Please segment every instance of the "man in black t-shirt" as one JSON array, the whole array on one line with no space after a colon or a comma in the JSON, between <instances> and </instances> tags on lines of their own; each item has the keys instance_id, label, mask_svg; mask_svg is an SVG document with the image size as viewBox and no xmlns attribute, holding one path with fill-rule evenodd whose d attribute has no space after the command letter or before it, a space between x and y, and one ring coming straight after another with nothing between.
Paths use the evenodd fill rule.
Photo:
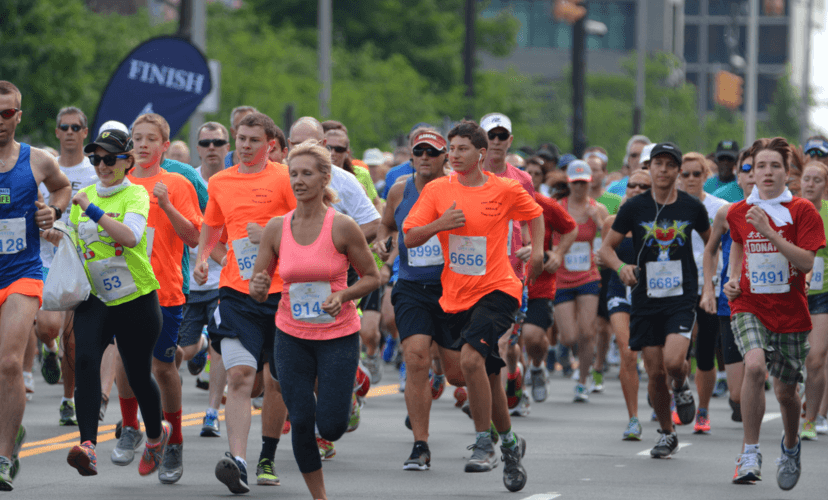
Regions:
<instances>
[{"instance_id":1,"label":"man in black t-shirt","mask_svg":"<svg viewBox=\"0 0 828 500\"><path fill-rule=\"evenodd\" d=\"M703 204L689 195L675 189L683 154L673 143L659 143L652 149L650 167L653 188L629 200L620 208L609 234L605 235L599 254L609 268L615 269L624 283L632 288L630 331L630 349L642 351L645 367L649 377L648 391L660 425L661 438L651 452L652 458L667 458L678 450L678 441L672 422L667 374L672 380L677 413L683 425L692 422L695 415L695 403L687 379L690 370L686 358L695 321L695 309L698 299L698 276L692 249L691 232L696 230L706 243L710 231L708 215ZM615 250L628 232L632 231L636 265L626 265L617 257Z\"/></svg>"}]
</instances>

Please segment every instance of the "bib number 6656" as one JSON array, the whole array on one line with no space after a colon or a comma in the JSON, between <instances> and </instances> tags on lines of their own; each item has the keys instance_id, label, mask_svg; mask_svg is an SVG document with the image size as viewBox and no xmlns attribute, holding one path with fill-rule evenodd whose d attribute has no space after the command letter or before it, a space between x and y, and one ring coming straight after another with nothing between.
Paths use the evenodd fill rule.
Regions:
<instances>
[{"instance_id":1,"label":"bib number 6656","mask_svg":"<svg viewBox=\"0 0 828 500\"><path fill-rule=\"evenodd\" d=\"M450 255L450 259L451 263L461 265L466 265L483 266L485 262L483 255L477 254L467 254L451 252Z\"/></svg>"}]
</instances>

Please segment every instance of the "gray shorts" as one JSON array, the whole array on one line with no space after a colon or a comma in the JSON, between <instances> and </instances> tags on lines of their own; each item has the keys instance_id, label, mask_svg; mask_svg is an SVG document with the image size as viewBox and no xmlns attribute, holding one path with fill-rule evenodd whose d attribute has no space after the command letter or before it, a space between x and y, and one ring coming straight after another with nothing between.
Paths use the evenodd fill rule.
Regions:
<instances>
[{"instance_id":1,"label":"gray shorts","mask_svg":"<svg viewBox=\"0 0 828 500\"><path fill-rule=\"evenodd\" d=\"M183 317L179 331L178 346L185 347L196 344L199 340L205 326L209 324L213 319L214 313L218 305L218 290L212 290L208 291L191 291L187 301L183 308Z\"/></svg>"}]
</instances>

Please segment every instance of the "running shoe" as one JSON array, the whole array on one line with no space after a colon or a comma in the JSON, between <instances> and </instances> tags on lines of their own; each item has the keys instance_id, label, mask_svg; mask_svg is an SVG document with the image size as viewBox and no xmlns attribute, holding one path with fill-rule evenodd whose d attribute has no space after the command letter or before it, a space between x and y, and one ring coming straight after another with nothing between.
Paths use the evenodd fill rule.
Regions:
<instances>
[{"instance_id":1,"label":"running shoe","mask_svg":"<svg viewBox=\"0 0 828 500\"><path fill-rule=\"evenodd\" d=\"M0 491L13 491L13 478L11 474L12 462L6 457L0 456Z\"/></svg>"},{"instance_id":2,"label":"running shoe","mask_svg":"<svg viewBox=\"0 0 828 500\"><path fill-rule=\"evenodd\" d=\"M143 454L139 462L139 475L146 476L155 472L160 466L163 460L167 446L168 439L172 430L170 422L162 421L162 429L160 441L152 446L148 441L145 445Z\"/></svg>"},{"instance_id":3,"label":"running shoe","mask_svg":"<svg viewBox=\"0 0 828 500\"><path fill-rule=\"evenodd\" d=\"M531 385L531 389L532 397L535 402L542 402L546 400L548 394L547 391L547 374L543 367L536 367L532 366L530 369Z\"/></svg>"},{"instance_id":4,"label":"running shoe","mask_svg":"<svg viewBox=\"0 0 828 500\"><path fill-rule=\"evenodd\" d=\"M398 343L397 339L395 339L390 335L386 336L386 341L384 349L382 353L382 360L386 363L391 363L393 360L397 352Z\"/></svg>"},{"instance_id":5,"label":"running shoe","mask_svg":"<svg viewBox=\"0 0 828 500\"><path fill-rule=\"evenodd\" d=\"M683 425L676 409L676 404L674 395L671 395L671 408L670 406L671 414L671 418L674 426L678 426ZM654 419L654 421L656 420L658 419Z\"/></svg>"},{"instance_id":6,"label":"running shoe","mask_svg":"<svg viewBox=\"0 0 828 500\"><path fill-rule=\"evenodd\" d=\"M591 371L592 377L592 384L590 392L596 393L600 393L604 392L603 380L604 378L602 373L598 371L593 368Z\"/></svg>"},{"instance_id":7,"label":"running shoe","mask_svg":"<svg viewBox=\"0 0 828 500\"><path fill-rule=\"evenodd\" d=\"M408 414L405 419L404 423L407 429L412 430L413 430L412 427L410 420L410 416Z\"/></svg>"},{"instance_id":8,"label":"running shoe","mask_svg":"<svg viewBox=\"0 0 828 500\"><path fill-rule=\"evenodd\" d=\"M201 336L202 346L201 350L191 359L187 363L188 370L191 375L196 376L200 374L204 369L206 365L209 345L209 338L206 333L206 331L203 331Z\"/></svg>"},{"instance_id":9,"label":"running shoe","mask_svg":"<svg viewBox=\"0 0 828 500\"><path fill-rule=\"evenodd\" d=\"M563 376L566 378L570 377L573 373L570 357L570 349L562 344L558 344L558 351L557 355L558 361L561 364Z\"/></svg>"},{"instance_id":10,"label":"running shoe","mask_svg":"<svg viewBox=\"0 0 828 500\"><path fill-rule=\"evenodd\" d=\"M371 384L371 380L367 370L363 368L362 364L358 364L354 384L354 391L358 396L363 397L367 394L370 389Z\"/></svg>"},{"instance_id":11,"label":"running shoe","mask_svg":"<svg viewBox=\"0 0 828 500\"><path fill-rule=\"evenodd\" d=\"M816 429L815 422L804 420L802 424L800 435L802 440L817 441L818 439Z\"/></svg>"},{"instance_id":12,"label":"running shoe","mask_svg":"<svg viewBox=\"0 0 828 500\"><path fill-rule=\"evenodd\" d=\"M642 427L637 417L632 417L629 421L628 425L622 436L622 440L629 441L640 441L642 433Z\"/></svg>"},{"instance_id":13,"label":"running shoe","mask_svg":"<svg viewBox=\"0 0 828 500\"><path fill-rule=\"evenodd\" d=\"M733 483L740 484L752 484L757 481L761 481L762 454L758 453L747 453L739 455L736 460L736 469L733 478Z\"/></svg>"},{"instance_id":14,"label":"running shoe","mask_svg":"<svg viewBox=\"0 0 828 500\"><path fill-rule=\"evenodd\" d=\"M248 480L246 467L244 463L234 458L230 452L226 452L224 457L217 464L215 470L215 475L218 480L227 486L231 493L237 494L248 493L250 490L248 484Z\"/></svg>"},{"instance_id":15,"label":"running shoe","mask_svg":"<svg viewBox=\"0 0 828 500\"><path fill-rule=\"evenodd\" d=\"M406 372L406 367L405 362L401 362L399 369L399 392L404 393L407 379Z\"/></svg>"},{"instance_id":16,"label":"running shoe","mask_svg":"<svg viewBox=\"0 0 828 500\"><path fill-rule=\"evenodd\" d=\"M740 403L735 402L731 399L729 399L729 404L732 410L731 419L735 422L742 422L742 418L741 409Z\"/></svg>"},{"instance_id":17,"label":"running shoe","mask_svg":"<svg viewBox=\"0 0 828 500\"><path fill-rule=\"evenodd\" d=\"M506 390L507 402L509 410L514 410L521 401L522 397L523 379L523 369L522 364L518 361L515 372L507 374Z\"/></svg>"},{"instance_id":18,"label":"running shoe","mask_svg":"<svg viewBox=\"0 0 828 500\"><path fill-rule=\"evenodd\" d=\"M101 399L101 404L99 412L99 421L103 422L104 420L106 411L108 407L109 398L104 394L102 394Z\"/></svg>"},{"instance_id":19,"label":"running shoe","mask_svg":"<svg viewBox=\"0 0 828 500\"><path fill-rule=\"evenodd\" d=\"M818 414L815 423L815 429L817 433L823 435L828 434L828 418Z\"/></svg>"},{"instance_id":20,"label":"running shoe","mask_svg":"<svg viewBox=\"0 0 828 500\"><path fill-rule=\"evenodd\" d=\"M114 430L115 437L116 439L120 439L121 434L122 430L122 425L123 421L119 420L116 424L115 431Z\"/></svg>"},{"instance_id":21,"label":"running shoe","mask_svg":"<svg viewBox=\"0 0 828 500\"><path fill-rule=\"evenodd\" d=\"M411 453L408 459L403 463L403 470L418 470L422 471L429 470L430 466L430 451L428 445L424 440L415 442Z\"/></svg>"},{"instance_id":22,"label":"running shoe","mask_svg":"<svg viewBox=\"0 0 828 500\"><path fill-rule=\"evenodd\" d=\"M142 443L144 438L143 432L138 429L129 426L122 427L119 440L111 454L111 460L115 465L124 466L129 465L134 459L136 451L140 449Z\"/></svg>"},{"instance_id":23,"label":"running shoe","mask_svg":"<svg viewBox=\"0 0 828 500\"><path fill-rule=\"evenodd\" d=\"M288 434L291 430L291 424L289 418L287 418L283 426L282 433L284 435Z\"/></svg>"},{"instance_id":24,"label":"running shoe","mask_svg":"<svg viewBox=\"0 0 828 500\"><path fill-rule=\"evenodd\" d=\"M725 395L728 391L728 387L726 378L717 378L712 395L714 397L721 397Z\"/></svg>"},{"instance_id":25,"label":"running shoe","mask_svg":"<svg viewBox=\"0 0 828 500\"><path fill-rule=\"evenodd\" d=\"M203 420L203 424L200 435L202 437L221 437L220 426L220 422L218 416L214 416L206 414Z\"/></svg>"},{"instance_id":26,"label":"running shoe","mask_svg":"<svg viewBox=\"0 0 828 500\"><path fill-rule=\"evenodd\" d=\"M673 393L676 407L676 411L682 425L686 425L694 421L693 420L696 412L696 407L692 391L690 388L687 378L680 389L674 389Z\"/></svg>"},{"instance_id":27,"label":"running shoe","mask_svg":"<svg viewBox=\"0 0 828 500\"><path fill-rule=\"evenodd\" d=\"M257 479L257 485L274 486L280 485L280 481L278 476L274 470L274 461L268 458L263 458L258 462L256 471Z\"/></svg>"},{"instance_id":28,"label":"running shoe","mask_svg":"<svg viewBox=\"0 0 828 500\"><path fill-rule=\"evenodd\" d=\"M607 355L605 359L606 363L610 365L616 366L620 365L620 352L614 335L609 347Z\"/></svg>"},{"instance_id":29,"label":"running shoe","mask_svg":"<svg viewBox=\"0 0 828 500\"><path fill-rule=\"evenodd\" d=\"M346 432L352 432L356 430L359 426L361 417L360 418L361 409L359 404L357 400L357 395L353 393L352 398L352 406L349 419L348 427Z\"/></svg>"},{"instance_id":30,"label":"running shoe","mask_svg":"<svg viewBox=\"0 0 828 500\"><path fill-rule=\"evenodd\" d=\"M25 390L26 400L31 401L33 397L35 390L35 386L33 374L30 372L23 372L23 377Z\"/></svg>"},{"instance_id":31,"label":"running shoe","mask_svg":"<svg viewBox=\"0 0 828 500\"><path fill-rule=\"evenodd\" d=\"M60 417L59 421L59 425L64 426L77 426L78 424L76 419L76 415L74 402L67 400L62 402L59 408L59 413Z\"/></svg>"},{"instance_id":32,"label":"running shoe","mask_svg":"<svg viewBox=\"0 0 828 500\"><path fill-rule=\"evenodd\" d=\"M462 407L464 403L468 398L467 392L465 387L457 387L454 391L453 395L455 399L455 407Z\"/></svg>"},{"instance_id":33,"label":"running shoe","mask_svg":"<svg viewBox=\"0 0 828 500\"><path fill-rule=\"evenodd\" d=\"M324 439L317 435L316 438L318 449L319 447L320 456L323 461L326 460L332 459L335 457L336 453L335 447L333 442Z\"/></svg>"},{"instance_id":34,"label":"running shoe","mask_svg":"<svg viewBox=\"0 0 828 500\"><path fill-rule=\"evenodd\" d=\"M251 399L251 405L252 405L254 409L261 409L263 406L263 395Z\"/></svg>"},{"instance_id":35,"label":"running shoe","mask_svg":"<svg viewBox=\"0 0 828 500\"><path fill-rule=\"evenodd\" d=\"M79 445L76 445L70 449L67 458L68 464L76 469L81 476L90 476L97 475L97 462L95 446L92 442L88 440Z\"/></svg>"},{"instance_id":36,"label":"running shoe","mask_svg":"<svg viewBox=\"0 0 828 500\"><path fill-rule=\"evenodd\" d=\"M477 439L476 443L466 448L473 451L472 455L465 466L465 472L486 472L490 471L497 466L497 459L493 443L489 434L487 434Z\"/></svg>"},{"instance_id":37,"label":"running shoe","mask_svg":"<svg viewBox=\"0 0 828 500\"><path fill-rule=\"evenodd\" d=\"M660 429L657 432L661 435L657 442L656 446L650 452L652 458L669 458L678 451L678 440L676 432L668 433Z\"/></svg>"},{"instance_id":38,"label":"running shoe","mask_svg":"<svg viewBox=\"0 0 828 500\"><path fill-rule=\"evenodd\" d=\"M777 482L779 487L783 490L787 491L793 489L798 482L801 472L801 465L800 461L801 455L801 440L798 440L794 454L788 454L785 449L784 444L784 437L783 435L781 446L782 450L781 457L776 460L777 470Z\"/></svg>"},{"instance_id":39,"label":"running shoe","mask_svg":"<svg viewBox=\"0 0 828 500\"><path fill-rule=\"evenodd\" d=\"M430 382L432 399L436 400L440 398L444 391L445 385L445 375L434 375L433 372L430 376Z\"/></svg>"},{"instance_id":40,"label":"running shoe","mask_svg":"<svg viewBox=\"0 0 828 500\"><path fill-rule=\"evenodd\" d=\"M162 462L158 470L158 476L161 483L166 484L174 484L183 476L183 443L178 444L168 444L164 453Z\"/></svg>"},{"instance_id":41,"label":"running shoe","mask_svg":"<svg viewBox=\"0 0 828 500\"><path fill-rule=\"evenodd\" d=\"M367 356L363 359L363 363L368 370L369 375L371 384L378 384L382 377L382 369L380 355L381 354L377 353L373 356Z\"/></svg>"},{"instance_id":42,"label":"running shoe","mask_svg":"<svg viewBox=\"0 0 828 500\"><path fill-rule=\"evenodd\" d=\"M11 460L12 464L10 472L11 478L15 479L20 469L19 453L26 438L26 430L24 426L20 425L17 432L13 448Z\"/></svg>"},{"instance_id":43,"label":"running shoe","mask_svg":"<svg viewBox=\"0 0 828 500\"><path fill-rule=\"evenodd\" d=\"M469 399L465 400L461 408L462 411L468 415L471 420L472 417L470 408L470 404Z\"/></svg>"},{"instance_id":44,"label":"running shoe","mask_svg":"<svg viewBox=\"0 0 828 500\"><path fill-rule=\"evenodd\" d=\"M589 393L585 385L581 384L576 384L574 391L574 397L573 402L578 403L585 403L589 401Z\"/></svg>"},{"instance_id":45,"label":"running shoe","mask_svg":"<svg viewBox=\"0 0 828 500\"><path fill-rule=\"evenodd\" d=\"M510 411L510 415L513 416L525 417L529 415L530 411L530 400L528 394L524 391L522 391L520 399L516 407Z\"/></svg>"},{"instance_id":46,"label":"running shoe","mask_svg":"<svg viewBox=\"0 0 828 500\"><path fill-rule=\"evenodd\" d=\"M697 412L695 421L694 430L694 434L706 434L710 433L710 423L707 410L703 409L699 409Z\"/></svg>"},{"instance_id":47,"label":"running shoe","mask_svg":"<svg viewBox=\"0 0 828 500\"><path fill-rule=\"evenodd\" d=\"M207 391L209 390L209 380L202 380L199 375L197 378L196 376L196 385L195 383L196 388Z\"/></svg>"},{"instance_id":48,"label":"running shoe","mask_svg":"<svg viewBox=\"0 0 828 500\"><path fill-rule=\"evenodd\" d=\"M503 476L503 482L507 489L512 492L517 492L524 488L527 480L527 476L526 471L521 462L522 457L525 453L526 443L524 438L517 436L517 446L511 449L501 445L502 459L504 463Z\"/></svg>"},{"instance_id":49,"label":"running shoe","mask_svg":"<svg viewBox=\"0 0 828 500\"><path fill-rule=\"evenodd\" d=\"M549 346L547 352L547 356L545 362L548 373L552 374L556 371L557 355L557 349L553 346Z\"/></svg>"},{"instance_id":50,"label":"running shoe","mask_svg":"<svg viewBox=\"0 0 828 500\"><path fill-rule=\"evenodd\" d=\"M49 352L44 345L42 348L42 359L41 372L47 384L54 385L59 382L61 375L61 367L57 352Z\"/></svg>"}]
</instances>

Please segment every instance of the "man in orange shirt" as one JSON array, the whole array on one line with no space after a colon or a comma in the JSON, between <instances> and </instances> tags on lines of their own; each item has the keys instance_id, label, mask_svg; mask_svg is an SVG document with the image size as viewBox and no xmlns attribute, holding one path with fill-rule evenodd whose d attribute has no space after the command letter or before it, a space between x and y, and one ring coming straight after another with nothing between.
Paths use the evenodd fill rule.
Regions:
<instances>
[{"instance_id":1,"label":"man in orange shirt","mask_svg":"<svg viewBox=\"0 0 828 500\"><path fill-rule=\"evenodd\" d=\"M283 285L278 273L274 273L267 300L260 304L250 298L248 282L251 277L263 228L272 217L283 215L296 207L286 166L268 161L269 151L277 146L276 127L272 119L262 113L251 113L240 121L236 137L237 152L241 163L216 174L209 180L209 198L200 239L194 278L198 283L205 283L208 276L207 259L226 228L228 242L227 265L222 269L219 286L219 304L215 322L208 327L213 347L221 354L227 373L228 389L226 420L230 452L216 466L216 477L234 493L249 493L246 457L247 442L251 423L250 398L257 372L262 370L265 362L269 362L271 375L276 378L275 366L272 359L276 315ZM278 430L283 427L287 414L281 395L275 395L270 421ZM278 477L272 472L273 461L270 457L260 459L257 477L270 477L270 484L278 484ZM269 438L269 455L274 454L279 439ZM265 410L269 411L267 402L272 400L265 393Z\"/></svg>"},{"instance_id":2,"label":"man in orange shirt","mask_svg":"<svg viewBox=\"0 0 828 500\"><path fill-rule=\"evenodd\" d=\"M529 221L533 244L529 264L529 279L533 280L542 273L544 225L542 209L519 183L481 170L487 145L486 133L474 121L463 121L449 132L449 159L455 174L433 181L426 185L403 225L406 247L415 248L437 235L443 250L445 263L441 278L444 292L439 305L451 315L450 326L456 347L461 349L461 369L467 384L471 412L477 435L473 453L465 468L466 472L487 472L498 465L489 427L492 421L501 437L504 466L503 482L510 491L520 491L526 484L526 471L520 463L527 443L512 431L505 391L498 375L505 364L498 354L498 339L513 322L523 288L509 261L506 247L513 220Z\"/></svg>"}]
</instances>

